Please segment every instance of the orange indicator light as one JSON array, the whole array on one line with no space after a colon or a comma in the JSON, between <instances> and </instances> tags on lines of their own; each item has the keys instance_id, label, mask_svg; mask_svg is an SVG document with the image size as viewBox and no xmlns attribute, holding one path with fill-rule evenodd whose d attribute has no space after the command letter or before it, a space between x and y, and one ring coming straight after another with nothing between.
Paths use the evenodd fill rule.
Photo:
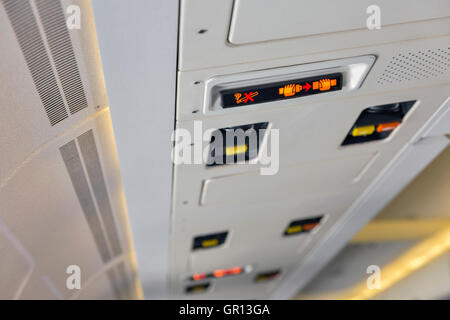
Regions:
<instances>
[{"instance_id":1,"label":"orange indicator light","mask_svg":"<svg viewBox=\"0 0 450 320\"><path fill-rule=\"evenodd\" d=\"M376 131L378 132L382 132L391 131L398 127L400 123L401 122L389 122L391 123L386 123L380 124L378 125Z\"/></svg>"},{"instance_id":2,"label":"orange indicator light","mask_svg":"<svg viewBox=\"0 0 450 320\"><path fill-rule=\"evenodd\" d=\"M214 277L219 278L229 275L236 275L242 273L243 269L242 267L233 267L235 268L227 269L219 269L214 271L213 274Z\"/></svg>"},{"instance_id":3,"label":"orange indicator light","mask_svg":"<svg viewBox=\"0 0 450 320\"><path fill-rule=\"evenodd\" d=\"M302 86L299 84L289 84L282 87L280 87L278 91L279 93L279 95L283 95L286 97L292 96L301 91L302 90Z\"/></svg>"},{"instance_id":4,"label":"orange indicator light","mask_svg":"<svg viewBox=\"0 0 450 320\"><path fill-rule=\"evenodd\" d=\"M326 79L321 79L317 81L314 81L312 86L313 90L327 91L331 89L331 87L336 86L337 84L337 79L332 79L324 78Z\"/></svg>"},{"instance_id":5,"label":"orange indicator light","mask_svg":"<svg viewBox=\"0 0 450 320\"><path fill-rule=\"evenodd\" d=\"M306 231L309 231L315 228L318 224L319 223L311 223L303 225L303 229Z\"/></svg>"},{"instance_id":6,"label":"orange indicator light","mask_svg":"<svg viewBox=\"0 0 450 320\"><path fill-rule=\"evenodd\" d=\"M192 279L196 281L201 280L206 278L206 274L204 273L200 273L198 274L194 274L192 277Z\"/></svg>"},{"instance_id":7,"label":"orange indicator light","mask_svg":"<svg viewBox=\"0 0 450 320\"><path fill-rule=\"evenodd\" d=\"M226 273L227 275L226 270L217 269L219 270L215 270L213 273L213 276L217 278L220 278L226 275Z\"/></svg>"},{"instance_id":8,"label":"orange indicator light","mask_svg":"<svg viewBox=\"0 0 450 320\"><path fill-rule=\"evenodd\" d=\"M319 83L319 87L320 91L325 91L330 90L331 86L331 80L329 79L321 79Z\"/></svg>"}]
</instances>

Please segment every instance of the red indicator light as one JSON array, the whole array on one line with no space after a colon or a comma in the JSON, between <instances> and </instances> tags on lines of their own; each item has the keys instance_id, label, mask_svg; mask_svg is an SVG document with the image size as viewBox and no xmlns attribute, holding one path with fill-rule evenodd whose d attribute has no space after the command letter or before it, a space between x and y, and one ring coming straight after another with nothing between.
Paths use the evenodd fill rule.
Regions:
<instances>
[{"instance_id":1,"label":"red indicator light","mask_svg":"<svg viewBox=\"0 0 450 320\"><path fill-rule=\"evenodd\" d=\"M243 268L241 267L234 267L236 268L232 268L230 271L231 274L239 274L243 272Z\"/></svg>"},{"instance_id":2,"label":"red indicator light","mask_svg":"<svg viewBox=\"0 0 450 320\"><path fill-rule=\"evenodd\" d=\"M310 85L308 82L306 82L303 87L304 87L304 88L307 93L310 89L311 87L311 83Z\"/></svg>"},{"instance_id":3,"label":"red indicator light","mask_svg":"<svg viewBox=\"0 0 450 320\"><path fill-rule=\"evenodd\" d=\"M213 274L214 277L219 278L229 275L235 275L239 274L243 272L243 268L241 267L233 267L235 268L227 269L219 269L214 271Z\"/></svg>"},{"instance_id":4,"label":"red indicator light","mask_svg":"<svg viewBox=\"0 0 450 320\"><path fill-rule=\"evenodd\" d=\"M236 275L240 274L244 272L244 268L242 267L232 267L234 268L226 269L219 269L215 270L211 273L197 273L192 275L191 279L195 281L204 280L202 279L214 277L215 278L220 278L231 275Z\"/></svg>"},{"instance_id":5,"label":"red indicator light","mask_svg":"<svg viewBox=\"0 0 450 320\"><path fill-rule=\"evenodd\" d=\"M200 280L205 279L207 275L204 273L200 273L198 274L194 274L192 277L192 279L196 281Z\"/></svg>"},{"instance_id":6,"label":"red indicator light","mask_svg":"<svg viewBox=\"0 0 450 320\"><path fill-rule=\"evenodd\" d=\"M400 123L401 122L389 122L391 123L386 123L380 124L378 125L376 131L378 132L382 132L391 131L398 127Z\"/></svg>"}]
</instances>

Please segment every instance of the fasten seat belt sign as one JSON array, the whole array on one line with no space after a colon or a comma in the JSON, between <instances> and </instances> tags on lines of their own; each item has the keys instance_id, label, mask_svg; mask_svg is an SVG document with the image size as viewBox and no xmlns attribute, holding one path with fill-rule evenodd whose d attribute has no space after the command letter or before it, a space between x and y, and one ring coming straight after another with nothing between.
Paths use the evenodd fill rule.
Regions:
<instances>
[{"instance_id":1,"label":"fasten seat belt sign","mask_svg":"<svg viewBox=\"0 0 450 320\"><path fill-rule=\"evenodd\" d=\"M291 80L241 88L231 89L224 90L220 92L222 107L227 108L263 103L280 100L284 100L333 91L337 91L342 89L342 73L335 73L318 76Z\"/></svg>"}]
</instances>

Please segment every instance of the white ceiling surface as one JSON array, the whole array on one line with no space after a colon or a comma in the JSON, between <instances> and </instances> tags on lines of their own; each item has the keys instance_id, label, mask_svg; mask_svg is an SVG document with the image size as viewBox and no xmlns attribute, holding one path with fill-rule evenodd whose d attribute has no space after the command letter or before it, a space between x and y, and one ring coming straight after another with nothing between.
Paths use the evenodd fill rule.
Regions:
<instances>
[{"instance_id":1,"label":"white ceiling surface","mask_svg":"<svg viewBox=\"0 0 450 320\"><path fill-rule=\"evenodd\" d=\"M173 295L182 299L187 277L194 273L236 266L253 265L254 273L214 281L212 290L189 298L288 298L308 282L369 219L373 216L449 142L446 138L432 138L416 143L426 132L421 130L434 124L449 106L450 76L449 69L442 69L438 76L383 85L379 80L394 55L443 50L448 54L450 18L383 26L378 32L364 29L235 46L227 43L233 1L190 0L181 2L179 63L176 126L194 132L194 120L202 120L203 129L219 128L266 121L280 131L280 172L274 176L259 176L255 165L236 165L207 168L203 165L176 165L174 171L174 190L170 255L170 278ZM217 112L204 113L204 83L212 78L225 75L359 56L376 54L377 60L360 89L340 94L327 94ZM341 142L362 110L371 106L409 100L419 100L399 128L388 140L340 148ZM325 213L326 219L317 232L307 236L283 238L281 233L291 220ZM193 236L227 230L232 234L221 248L191 252ZM282 268L282 276L274 281L255 285L252 280L256 272L271 270ZM408 171L392 165L406 158ZM321 21L321 11L309 11L315 21ZM367 15L364 11L354 15L366 20ZM271 25L282 25L281 20L272 20ZM392 181L382 173L388 173L397 180ZM248 19L257 19L257 9ZM265 2L264 5L275 6L276 2ZM207 188L201 188L208 179ZM433 117L433 123L427 121Z\"/></svg>"},{"instance_id":2,"label":"white ceiling surface","mask_svg":"<svg viewBox=\"0 0 450 320\"><path fill-rule=\"evenodd\" d=\"M92 0L104 72L120 163L121 173L124 184L134 243L137 254L139 275L146 298L167 298L168 251L172 178L171 150L172 146L171 137L174 121L177 51L178 16L178 0L157 0Z\"/></svg>"},{"instance_id":3,"label":"white ceiling surface","mask_svg":"<svg viewBox=\"0 0 450 320\"><path fill-rule=\"evenodd\" d=\"M0 107L2 116L0 122L0 252L3 261L0 267L0 298L43 299L94 298L100 299L117 298L122 294L127 297L136 297L134 257L127 224L126 209L105 89L90 3L84 0L62 2L63 8L75 3L81 7L82 17L82 28L69 33L88 104L86 108L69 116L63 121L51 126L4 7L0 1ZM83 208L86 198L78 198L60 151L61 147L86 132L93 132L94 144L89 147L97 148L101 167L95 171L88 171L93 163L83 153L84 175L88 177L89 189L84 189L85 194L90 194L95 202L95 211L103 217L102 232L95 234L89 227ZM109 261L102 261L95 241L108 231L103 210L109 200L119 239L123 252ZM81 269L81 290L69 290L66 286L68 265L78 265ZM47 44L48 39L41 30L40 34L45 44L45 54L34 57L40 61L49 57L53 73L57 75L58 85L61 89L61 78L55 67L55 56L51 55ZM123 267L125 278L116 278L117 282L112 282L108 275ZM106 185L106 194L99 195L99 183L103 178ZM35 18L37 14L35 1L30 1ZM113 286L123 289L117 296ZM65 99L72 99L72 95L65 95ZM132 287L129 295L126 286ZM42 28L41 19L37 24ZM113 243L107 242L110 249Z\"/></svg>"}]
</instances>

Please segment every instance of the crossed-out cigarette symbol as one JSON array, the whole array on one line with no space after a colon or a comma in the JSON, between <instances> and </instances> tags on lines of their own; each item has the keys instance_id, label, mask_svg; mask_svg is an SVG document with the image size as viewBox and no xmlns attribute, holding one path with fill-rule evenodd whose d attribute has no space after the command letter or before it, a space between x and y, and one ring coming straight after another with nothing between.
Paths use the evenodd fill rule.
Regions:
<instances>
[{"instance_id":1,"label":"crossed-out cigarette symbol","mask_svg":"<svg viewBox=\"0 0 450 320\"><path fill-rule=\"evenodd\" d=\"M254 102L254 99L252 99L260 93L257 91L254 92L252 92L244 93L244 95L243 97L241 93L236 93L234 94L235 100L237 104L242 103L246 103L250 101Z\"/></svg>"}]
</instances>

